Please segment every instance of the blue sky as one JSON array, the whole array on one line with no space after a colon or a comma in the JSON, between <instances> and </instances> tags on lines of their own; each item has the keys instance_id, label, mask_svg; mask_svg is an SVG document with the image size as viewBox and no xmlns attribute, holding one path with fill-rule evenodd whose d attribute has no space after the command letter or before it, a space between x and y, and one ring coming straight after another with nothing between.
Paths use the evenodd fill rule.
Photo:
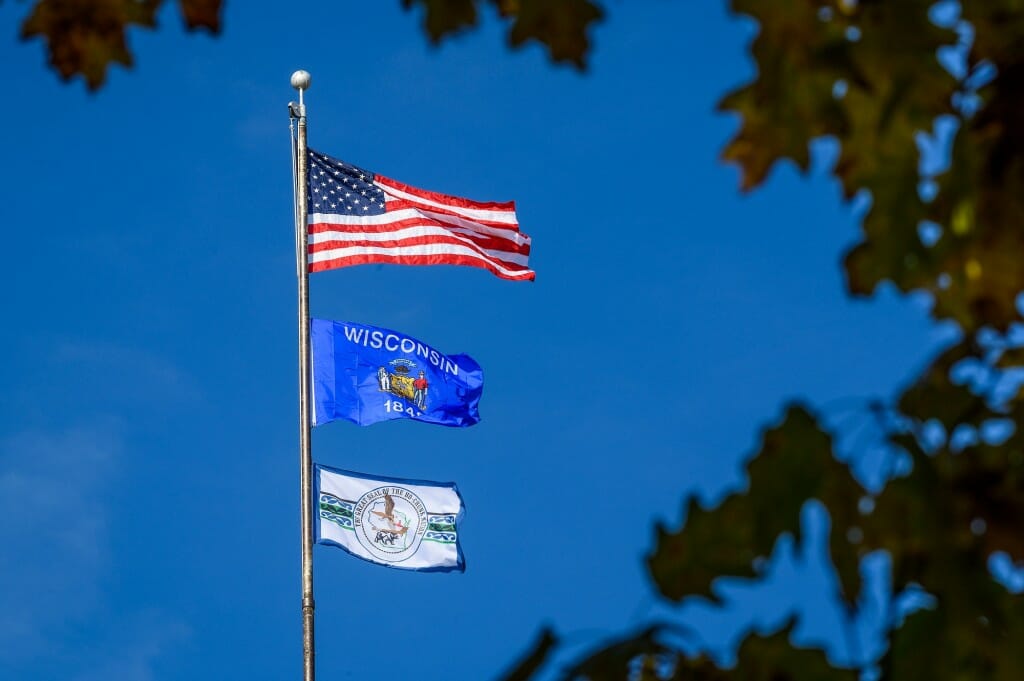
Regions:
<instances>
[{"instance_id":1,"label":"blue sky","mask_svg":"<svg viewBox=\"0 0 1024 681\"><path fill-rule=\"evenodd\" d=\"M0 677L26 679L289 678L300 670L298 483L295 383L295 287L287 110L292 70L310 70L309 139L315 149L416 186L482 200L516 200L522 229L533 237L534 284L506 282L476 268L367 266L317 274L310 285L313 315L385 326L477 358L487 374L480 425L462 431L399 421L361 429L340 421L314 431L313 457L323 464L381 475L457 482L469 508L462 534L469 569L462 575L404 573L363 563L336 549L315 546L318 666L322 678L488 679L516 658L545 622L568 639L562 659L654 615L676 618L698 632L692 644L727 659L737 628L776 625L793 609L804 615L796 640L827 643L835 661L855 655L827 598L834 584L814 540L802 558L780 544L767 587L726 583L727 610L667 606L652 591L642 566L657 521L678 525L684 496L695 491L709 503L744 485L741 464L790 398L816 405L864 444L852 405L891 393L947 334L928 322L926 302L885 293L869 303L847 300L838 258L856 238L858 218L823 171L835 151L822 143L808 178L783 165L751 196L738 194L738 172L716 158L738 122L713 110L721 95L754 75L745 48L755 27L727 16L722 3L610 2L588 74L550 66L540 48L507 51L498 21L488 15L481 30L434 49L427 45L416 16L393 2L229 3L222 37L187 36L169 6L157 32L132 32L136 68L115 69L99 94L59 82L45 66L41 45L14 39L25 5L2 4L7 105L0 109L5 235L0 432ZM822 516L809 507L806 522L820 529ZM870 654L872 642L864 626L859 647Z\"/></svg>"}]
</instances>

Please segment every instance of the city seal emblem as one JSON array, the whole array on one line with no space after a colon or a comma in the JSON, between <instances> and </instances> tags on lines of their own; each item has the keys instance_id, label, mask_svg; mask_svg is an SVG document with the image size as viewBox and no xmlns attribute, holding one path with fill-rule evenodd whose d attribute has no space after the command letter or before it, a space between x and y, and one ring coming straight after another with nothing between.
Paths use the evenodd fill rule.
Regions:
<instances>
[{"instance_id":1,"label":"city seal emblem","mask_svg":"<svg viewBox=\"0 0 1024 681\"><path fill-rule=\"evenodd\" d=\"M399 486L385 486L371 490L357 500L353 510L353 527L358 542L368 552L381 561L393 563L402 562L417 553L428 525L425 505L415 493Z\"/></svg>"}]
</instances>

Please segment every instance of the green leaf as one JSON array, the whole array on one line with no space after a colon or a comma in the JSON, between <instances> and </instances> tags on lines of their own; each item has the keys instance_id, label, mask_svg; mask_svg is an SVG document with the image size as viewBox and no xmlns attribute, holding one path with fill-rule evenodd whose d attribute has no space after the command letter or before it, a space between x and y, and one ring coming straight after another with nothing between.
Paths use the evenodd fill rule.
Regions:
<instances>
[{"instance_id":1,"label":"green leaf","mask_svg":"<svg viewBox=\"0 0 1024 681\"><path fill-rule=\"evenodd\" d=\"M930 219L946 228L941 238L932 248L936 272L949 276L949 286L932 289L936 299L936 316L953 318L968 332L989 326L1005 332L1020 317L1016 299L1024 286L1024 262L1016 256L1024 247L1024 234L1019 226L1024 223L1024 193L1018 190L1024 181L1024 136L1017 122L1024 113L1024 54L1022 50L1017 65L1009 65L978 93L982 105L977 114L963 120L953 145L950 169L938 178L938 196L929 207Z\"/></svg>"},{"instance_id":2,"label":"green leaf","mask_svg":"<svg viewBox=\"0 0 1024 681\"><path fill-rule=\"evenodd\" d=\"M808 141L821 136L840 133L845 125L840 105L833 96L835 83L850 73L849 47L840 25L824 24L819 20L817 3L806 0L784 0L768 3L751 0L732 0L733 12L749 15L758 21L761 29L750 50L758 65L758 76L753 82L727 95L719 104L719 109L740 114L743 124L734 139L727 145L722 154L724 160L737 163L742 171L741 188L748 191L763 182L776 162L784 158L792 159L803 171L809 167Z\"/></svg>"},{"instance_id":3,"label":"green leaf","mask_svg":"<svg viewBox=\"0 0 1024 681\"><path fill-rule=\"evenodd\" d=\"M891 188L890 180L904 176L907 167L916 170L917 153L914 136L919 132L931 130L936 116L953 111L950 98L958 83L936 60L936 50L958 43L955 31L936 26L928 17L935 0L902 0L898 2L860 2L846 15L828 21L840 25L848 41L850 65L847 78L848 92L841 100L847 126L840 136L841 155L834 172L842 182L845 196L849 199L862 189L870 189L873 195ZM916 197L916 172L915 179L902 198L909 203ZM916 222L905 226L916 232Z\"/></svg>"},{"instance_id":4,"label":"green leaf","mask_svg":"<svg viewBox=\"0 0 1024 681\"><path fill-rule=\"evenodd\" d=\"M938 275L927 247L920 240L917 228L929 213L917 190L921 181L916 137L921 133L932 130L936 117L952 112L951 97L958 83L936 60L937 49L957 43L954 32L935 26L928 17L931 0L907 0L903 2L859 2L847 30L855 30L858 37L851 45L852 77L842 103L846 129L837 137L842 150L834 171L848 200L864 189L870 192L872 205L863 222L864 240L849 252L845 261L850 291L860 296L872 293L880 282L890 280L903 291L935 287Z\"/></svg>"},{"instance_id":5,"label":"green leaf","mask_svg":"<svg viewBox=\"0 0 1024 681\"><path fill-rule=\"evenodd\" d=\"M712 588L715 579L722 576L754 577L759 574L755 564L758 559L769 556L779 536L784 533L793 534L798 549L801 545L800 510L809 499L819 499L830 509L833 523L831 549L838 568L843 594L850 603L857 599L860 588L858 561L859 549L845 539L858 524L857 502L864 493L847 468L833 457L831 438L818 424L814 416L803 407L791 405L782 424L766 432L761 449L748 465L749 487L747 492L729 496L716 508L706 510L692 497L688 500L685 526L673 533L657 527L656 549L647 561L651 575L660 592L669 599L678 600L690 595L699 595L717 601Z\"/></svg>"},{"instance_id":6,"label":"green leaf","mask_svg":"<svg viewBox=\"0 0 1024 681\"><path fill-rule=\"evenodd\" d=\"M789 642L797 620L792 618L774 633L766 636L747 631L738 649L736 666L730 669L721 668L705 655L690 657L661 640L675 629L669 625L655 624L605 643L590 651L579 661L569 666L559 677L565 681L586 679L590 681L624 681L629 678L645 681L857 681L857 670L834 668L821 650L796 648ZM504 677L502 681L511 681L512 677Z\"/></svg>"},{"instance_id":7,"label":"green leaf","mask_svg":"<svg viewBox=\"0 0 1024 681\"><path fill-rule=\"evenodd\" d=\"M967 341L962 341L941 352L904 393L899 401L898 406L901 413L922 423L934 419L942 424L948 434L959 425L965 423L979 426L983 421L999 416L988 407L984 398L974 393L968 385L954 383L951 377L951 371L960 362L970 359L981 359L978 349Z\"/></svg>"},{"instance_id":8,"label":"green leaf","mask_svg":"<svg viewBox=\"0 0 1024 681\"><path fill-rule=\"evenodd\" d=\"M907 679L935 679L941 681L973 681L979 679L990 681L1017 681L1024 677L1024 657L1020 653L1020 646L1024 639L1024 598L1008 595L1003 590L992 610L982 610L965 601L949 605L940 602L937 606L911 613L893 633L891 645L881 663L883 681ZM994 591L1002 588L989 580L989 588Z\"/></svg>"},{"instance_id":9,"label":"green leaf","mask_svg":"<svg viewBox=\"0 0 1024 681\"><path fill-rule=\"evenodd\" d=\"M896 435L891 440L911 455L914 467L909 474L891 481L875 499L874 510L864 518L864 546L870 550L882 549L891 554L894 588L897 593L912 585L918 585L937 598L944 607L952 608L962 601L979 610L979 615L995 607L994 603L1008 593L1002 586L995 587L987 568L988 556L997 551L1006 552L1013 560L1024 560L1024 537L1019 530L1024 524L1024 458L1020 454L1023 438L1017 435L1002 448L981 444L955 454L944 448L931 455L925 453L910 435ZM1018 456L1008 456L1008 448Z\"/></svg>"},{"instance_id":10,"label":"green leaf","mask_svg":"<svg viewBox=\"0 0 1024 681\"><path fill-rule=\"evenodd\" d=\"M856 681L859 675L856 670L836 668L830 665L824 653L819 650L794 648L789 642L796 623L795 617L776 633L769 636L748 636L741 644L737 653L738 663L728 678L749 681Z\"/></svg>"},{"instance_id":11,"label":"green leaf","mask_svg":"<svg viewBox=\"0 0 1024 681\"><path fill-rule=\"evenodd\" d=\"M970 0L960 3L962 18L974 26L974 35L971 44L970 62L975 65L984 60L990 61L1001 69L1014 64L1020 64L1022 49L1024 42L1024 4L1019 0Z\"/></svg>"},{"instance_id":12,"label":"green leaf","mask_svg":"<svg viewBox=\"0 0 1024 681\"><path fill-rule=\"evenodd\" d=\"M789 643L796 621L793 617L777 632L767 636L749 633L744 638L737 652L737 665L731 669L720 669L705 657L693 658L679 658L674 673L671 677L672 681L855 681L859 678L856 670L832 667L821 650L795 648Z\"/></svg>"}]
</instances>

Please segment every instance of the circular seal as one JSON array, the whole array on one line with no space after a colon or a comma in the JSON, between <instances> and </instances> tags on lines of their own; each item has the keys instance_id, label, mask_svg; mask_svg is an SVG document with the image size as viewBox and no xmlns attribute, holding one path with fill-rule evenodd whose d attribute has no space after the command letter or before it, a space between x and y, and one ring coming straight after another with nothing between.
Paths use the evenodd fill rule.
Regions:
<instances>
[{"instance_id":1,"label":"circular seal","mask_svg":"<svg viewBox=\"0 0 1024 681\"><path fill-rule=\"evenodd\" d=\"M371 490L358 499L353 510L353 521L356 538L360 545L375 558L384 562L395 563L405 561L417 552L427 526L426 508L421 499L414 492L399 486L386 486Z\"/></svg>"}]
</instances>

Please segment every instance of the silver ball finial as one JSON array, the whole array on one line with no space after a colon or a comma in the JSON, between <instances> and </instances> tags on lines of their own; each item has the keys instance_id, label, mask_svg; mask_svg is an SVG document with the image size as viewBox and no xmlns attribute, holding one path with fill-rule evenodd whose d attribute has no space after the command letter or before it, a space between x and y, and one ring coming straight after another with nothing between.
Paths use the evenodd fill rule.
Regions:
<instances>
[{"instance_id":1,"label":"silver ball finial","mask_svg":"<svg viewBox=\"0 0 1024 681\"><path fill-rule=\"evenodd\" d=\"M311 81L311 77L310 73L304 70L299 70L292 73L290 81L292 87L298 90L308 90Z\"/></svg>"}]
</instances>

